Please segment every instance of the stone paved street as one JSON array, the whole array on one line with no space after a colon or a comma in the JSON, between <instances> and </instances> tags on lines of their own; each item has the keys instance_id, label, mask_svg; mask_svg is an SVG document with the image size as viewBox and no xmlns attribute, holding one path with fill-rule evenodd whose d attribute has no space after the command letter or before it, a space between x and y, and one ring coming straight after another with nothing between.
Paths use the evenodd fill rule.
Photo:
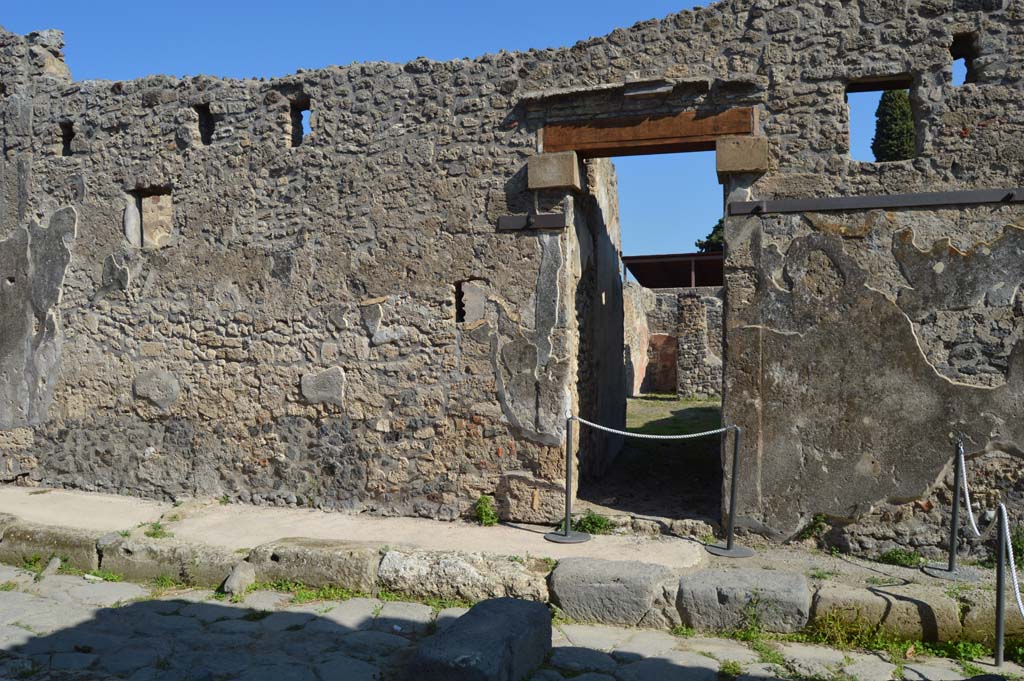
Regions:
<instances>
[{"instance_id":1,"label":"stone paved street","mask_svg":"<svg viewBox=\"0 0 1024 681\"><path fill-rule=\"evenodd\" d=\"M399 681L417 639L445 626L463 613L459 608L438 611L422 604L362 598L294 604L291 595L268 591L251 592L242 604L216 599L210 590L164 590L127 583L91 581L81 576L53 575L36 580L34 573L0 565L0 667L0 678L74 681L114 679L177 681L226 681L230 679L289 681ZM534 681L698 681L730 678L734 673L743 679L860 679L864 681L890 678L895 667L880 656L790 643L773 646L786 662L781 664L762 648L727 639L704 637L678 637L659 631L560 623L554 628L552 653L545 668L533 675ZM953 661L930 659L904 666L905 679L962 679L965 674ZM1020 674L1020 669L1008 664L1008 671Z\"/></svg>"}]
</instances>

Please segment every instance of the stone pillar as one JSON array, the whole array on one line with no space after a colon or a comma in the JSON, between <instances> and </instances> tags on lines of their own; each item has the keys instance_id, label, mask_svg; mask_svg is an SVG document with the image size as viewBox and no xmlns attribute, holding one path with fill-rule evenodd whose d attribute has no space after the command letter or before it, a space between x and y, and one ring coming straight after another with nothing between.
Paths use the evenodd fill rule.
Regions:
<instances>
[{"instance_id":1,"label":"stone pillar","mask_svg":"<svg viewBox=\"0 0 1024 681\"><path fill-rule=\"evenodd\" d=\"M677 394L681 397L690 397L709 394L709 383L706 368L706 360L708 356L708 340L707 315L704 304L700 297L688 292L679 293L678 302L679 308L677 341L678 345L677 356Z\"/></svg>"}]
</instances>

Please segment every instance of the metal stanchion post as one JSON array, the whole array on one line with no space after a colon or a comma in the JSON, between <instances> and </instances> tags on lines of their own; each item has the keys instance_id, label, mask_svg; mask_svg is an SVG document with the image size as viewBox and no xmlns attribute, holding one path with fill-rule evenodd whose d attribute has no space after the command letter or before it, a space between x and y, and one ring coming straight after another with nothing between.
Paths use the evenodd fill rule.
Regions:
<instances>
[{"instance_id":1,"label":"metal stanchion post","mask_svg":"<svg viewBox=\"0 0 1024 681\"><path fill-rule=\"evenodd\" d=\"M954 459L954 468L953 503L951 511L951 522L948 547L948 560L946 566L936 565L923 566L922 571L933 577L956 581L977 581L981 576L975 571L958 569L957 559L960 525L960 507L963 491L962 487L964 475L963 466L963 453L964 449L963 440L959 439L957 443ZM966 511L972 512L971 508Z\"/></svg>"},{"instance_id":2,"label":"metal stanchion post","mask_svg":"<svg viewBox=\"0 0 1024 681\"><path fill-rule=\"evenodd\" d=\"M998 534L997 550L996 599L996 619L995 666L999 667L1003 665L1004 657L1005 611L1005 567L1007 550L1006 541L1007 528L1005 526L1005 514L1000 508L997 528Z\"/></svg>"},{"instance_id":3,"label":"metal stanchion post","mask_svg":"<svg viewBox=\"0 0 1024 681\"><path fill-rule=\"evenodd\" d=\"M737 492L738 488L741 430L740 426L734 426L734 448L732 466L732 472L730 484L730 504L726 547L716 545L706 546L706 550L711 554L722 557L740 558L753 556L754 552L749 548L734 545L735 523L737 512Z\"/></svg>"},{"instance_id":4,"label":"metal stanchion post","mask_svg":"<svg viewBox=\"0 0 1024 681\"><path fill-rule=\"evenodd\" d=\"M569 416L566 423L566 461L565 516L563 532L556 531L545 534L544 538L550 542L570 544L587 542L592 538L588 533L572 530L572 514L571 510L572 498L573 441L573 418Z\"/></svg>"}]
</instances>

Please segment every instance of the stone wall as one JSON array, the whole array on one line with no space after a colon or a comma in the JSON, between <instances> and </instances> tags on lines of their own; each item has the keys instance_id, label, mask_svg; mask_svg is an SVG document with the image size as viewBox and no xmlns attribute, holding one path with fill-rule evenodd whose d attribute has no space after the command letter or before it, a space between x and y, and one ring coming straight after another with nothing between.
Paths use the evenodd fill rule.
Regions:
<instances>
[{"instance_id":1,"label":"stone wall","mask_svg":"<svg viewBox=\"0 0 1024 681\"><path fill-rule=\"evenodd\" d=\"M723 1L564 48L489 55L470 60L338 66L262 81L155 76L127 82L72 81L62 60L60 33L0 34L0 238L6 238L0 316L3 320L0 463L5 479L161 497L220 494L239 500L451 518L465 512L480 493L495 492L507 518L550 519L559 513L566 411L610 416L616 405L595 402L583 391L606 346L590 330L597 305L616 305L613 279L586 272L586 257L596 257L600 273L614 249L593 240L609 227L591 222L598 189L528 192L525 161L544 149L543 128L553 121L755 108L768 152L767 172L723 172L728 200L865 196L933 190L1000 189L1023 185L1024 6L1004 0ZM1010 204L726 217L724 420L744 427L742 521L768 535L789 537L817 513L853 520L882 502L922 498L941 482L954 431L964 431L972 453L1022 452L1024 395L1020 258L1024 207ZM918 138L916 159L879 165L849 159L847 84L894 77L909 79ZM565 215L572 229L497 231L498 217L535 211ZM952 86L950 50L952 43L973 45L970 84ZM295 123L308 107L312 132L304 138Z\"/></svg>"},{"instance_id":2,"label":"stone wall","mask_svg":"<svg viewBox=\"0 0 1024 681\"><path fill-rule=\"evenodd\" d=\"M631 396L646 392L672 392L687 398L720 396L722 383L722 306L723 290L719 287L646 289L631 281L624 287L629 303L624 323L627 341L625 352L633 376ZM671 342L670 352L666 352L667 342Z\"/></svg>"}]
</instances>

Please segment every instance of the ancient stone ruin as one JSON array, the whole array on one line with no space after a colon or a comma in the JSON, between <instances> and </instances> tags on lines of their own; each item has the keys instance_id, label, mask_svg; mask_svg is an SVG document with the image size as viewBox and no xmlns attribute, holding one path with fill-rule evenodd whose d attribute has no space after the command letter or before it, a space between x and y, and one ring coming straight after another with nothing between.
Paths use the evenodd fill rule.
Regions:
<instances>
[{"instance_id":1,"label":"ancient stone ruin","mask_svg":"<svg viewBox=\"0 0 1024 681\"><path fill-rule=\"evenodd\" d=\"M727 0L558 49L506 52L453 62L372 63L305 71L274 80L150 77L128 82L73 81L63 61L61 33L0 34L0 238L0 464L4 479L163 498L205 494L256 503L452 518L465 514L479 494L494 493L503 518L548 522L561 514L565 417L570 412L616 427L624 420L623 303L614 155L715 149L726 204L723 369L724 421L743 427L742 521L773 537L790 537L819 512L844 520L925 495L946 473L955 433L964 432L970 453L1010 463L999 485L1012 485L1024 442L1024 293L1024 108L1024 4L1005 0ZM878 165L849 159L847 91L909 88L916 122L917 157ZM585 434L578 450L581 471L599 475L615 452L610 442ZM956 88L950 79L953 57L967 59L968 82Z\"/></svg>"}]
</instances>

